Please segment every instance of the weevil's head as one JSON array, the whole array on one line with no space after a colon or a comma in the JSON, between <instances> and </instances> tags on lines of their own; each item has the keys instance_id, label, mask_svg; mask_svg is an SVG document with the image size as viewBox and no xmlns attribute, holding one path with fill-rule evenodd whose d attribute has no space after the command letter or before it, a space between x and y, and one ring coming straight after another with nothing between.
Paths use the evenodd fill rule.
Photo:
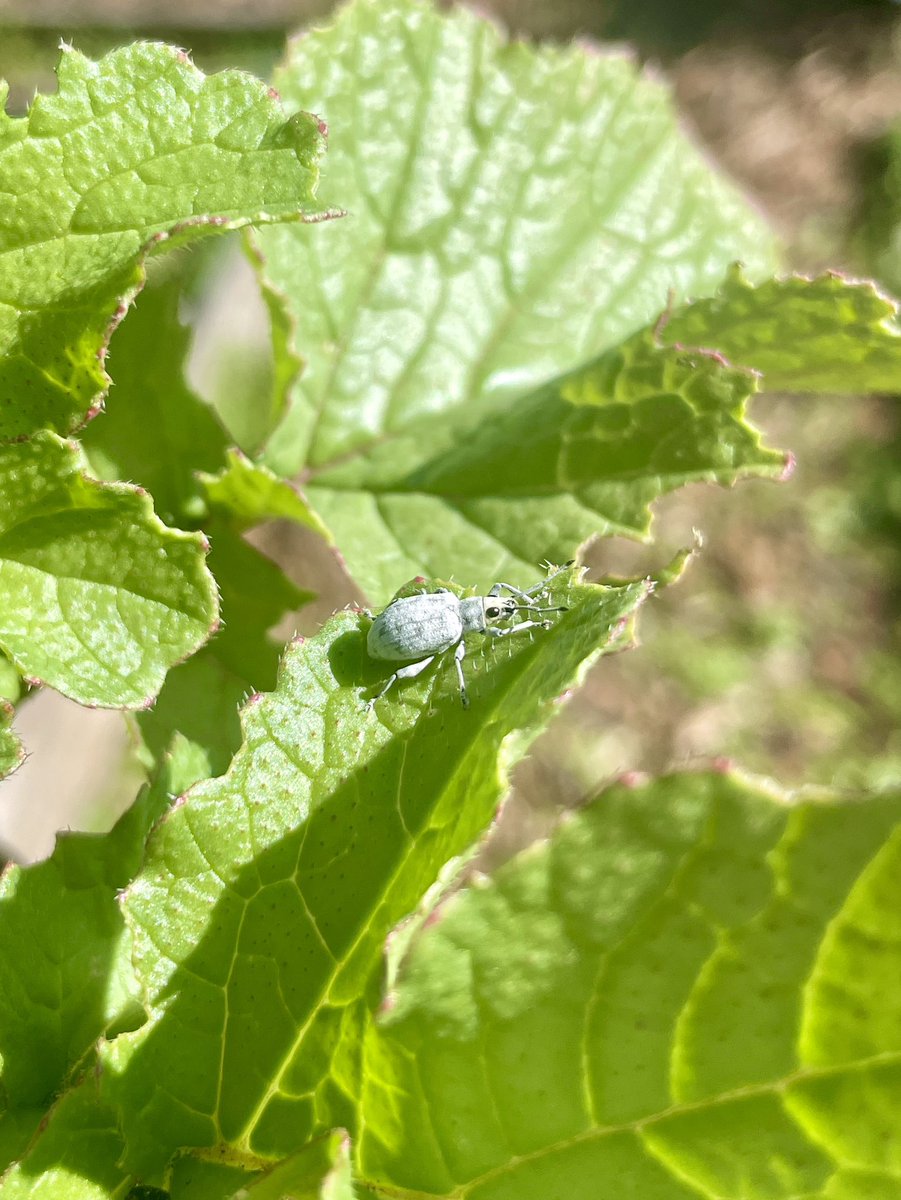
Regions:
<instances>
[{"instance_id":1,"label":"weevil's head","mask_svg":"<svg viewBox=\"0 0 901 1200\"><path fill-rule=\"evenodd\" d=\"M482 596L475 596L460 600L460 612L465 632L484 632L486 628L514 617L519 608L514 598Z\"/></svg>"},{"instance_id":2,"label":"weevil's head","mask_svg":"<svg viewBox=\"0 0 901 1200\"><path fill-rule=\"evenodd\" d=\"M511 597L506 598L498 597L480 597L483 609L485 624L492 625L515 617L519 611L523 611L521 606Z\"/></svg>"}]
</instances>

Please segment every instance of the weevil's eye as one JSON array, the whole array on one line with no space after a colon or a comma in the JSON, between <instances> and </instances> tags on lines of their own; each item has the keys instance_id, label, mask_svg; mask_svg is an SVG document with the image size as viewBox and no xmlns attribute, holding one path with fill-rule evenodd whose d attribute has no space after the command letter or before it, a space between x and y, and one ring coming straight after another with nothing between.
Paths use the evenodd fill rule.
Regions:
<instances>
[{"instance_id":1,"label":"weevil's eye","mask_svg":"<svg viewBox=\"0 0 901 1200\"><path fill-rule=\"evenodd\" d=\"M485 607L485 617L491 619L498 618L501 614L501 608L495 605Z\"/></svg>"}]
</instances>

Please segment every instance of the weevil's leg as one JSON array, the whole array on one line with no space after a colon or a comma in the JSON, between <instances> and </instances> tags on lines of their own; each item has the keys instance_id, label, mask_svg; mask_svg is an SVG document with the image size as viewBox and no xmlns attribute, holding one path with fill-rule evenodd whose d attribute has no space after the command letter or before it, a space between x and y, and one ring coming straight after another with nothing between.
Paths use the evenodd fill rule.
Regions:
<instances>
[{"instance_id":1,"label":"weevil's leg","mask_svg":"<svg viewBox=\"0 0 901 1200\"><path fill-rule=\"evenodd\" d=\"M524 601L528 602L530 598L530 594L504 582L496 582L489 590L488 595L492 597L496 597L500 595L502 588L512 595Z\"/></svg>"},{"instance_id":2,"label":"weevil's leg","mask_svg":"<svg viewBox=\"0 0 901 1200\"><path fill-rule=\"evenodd\" d=\"M544 579L530 589L527 590L526 595L533 596L537 592L539 593L547 588L548 584L561 575L568 571L572 567L575 560L571 560L559 567Z\"/></svg>"},{"instance_id":3,"label":"weevil's leg","mask_svg":"<svg viewBox=\"0 0 901 1200\"><path fill-rule=\"evenodd\" d=\"M523 590L504 582L496 582L489 591L488 596L499 596L502 588L531 607L535 607L531 603L534 597L547 589L548 584L560 575L569 570L572 565L573 560L560 567L530 589Z\"/></svg>"},{"instance_id":4,"label":"weevil's leg","mask_svg":"<svg viewBox=\"0 0 901 1200\"><path fill-rule=\"evenodd\" d=\"M462 661L465 655L465 642L461 639L454 652L454 661L458 677L462 705L465 709L469 707L469 701L466 689L464 676L462 668Z\"/></svg>"},{"instance_id":5,"label":"weevil's leg","mask_svg":"<svg viewBox=\"0 0 901 1200\"><path fill-rule=\"evenodd\" d=\"M486 628L484 632L486 636L494 638L501 638L530 629L539 627L545 629L550 628L552 622L544 621L533 621L529 620L521 622L509 627L505 628L497 626L490 626Z\"/></svg>"},{"instance_id":6,"label":"weevil's leg","mask_svg":"<svg viewBox=\"0 0 901 1200\"><path fill-rule=\"evenodd\" d=\"M427 668L434 660L436 656L432 655L427 658L418 662L410 664L395 671L376 695L366 702L367 709L371 709L377 700L387 692L396 681L414 678Z\"/></svg>"}]
</instances>

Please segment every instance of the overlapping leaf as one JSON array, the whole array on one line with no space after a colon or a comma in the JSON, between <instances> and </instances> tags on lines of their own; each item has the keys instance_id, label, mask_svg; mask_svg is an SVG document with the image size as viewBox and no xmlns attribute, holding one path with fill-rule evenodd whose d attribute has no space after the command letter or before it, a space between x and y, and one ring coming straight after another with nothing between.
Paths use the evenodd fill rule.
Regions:
<instances>
[{"instance_id":1,"label":"overlapping leaf","mask_svg":"<svg viewBox=\"0 0 901 1200\"><path fill-rule=\"evenodd\" d=\"M216 619L217 607L214 583L204 564L205 545L201 536L168 529L155 517L148 495L134 486L102 484L86 474L84 458L76 446L44 432L30 441L0 447L0 644L22 673L86 704L137 708L155 696L169 667L190 654L206 640Z\"/></svg>"},{"instance_id":2,"label":"overlapping leaf","mask_svg":"<svg viewBox=\"0 0 901 1200\"><path fill-rule=\"evenodd\" d=\"M446 664L386 697L368 714L361 695L392 670L369 662L363 649L366 619L346 612L332 619L315 639L292 647L284 660L277 690L247 708L244 745L224 778L201 785L157 827L144 871L128 892L125 911L134 937L136 963L152 1002L152 1022L137 1034L118 1038L105 1057L107 1092L120 1109L130 1148L128 1163L141 1176L160 1169L177 1147L227 1144L239 1152L281 1157L300 1148L314 1130L354 1125L358 1091L360 1037L377 992L383 940L392 925L417 903L447 859L464 851L490 819L503 791L503 769L528 743L555 698L600 650L618 642L620 629L648 592L645 582L604 589L564 584L553 593L571 606L549 630L508 640L467 660L472 707L460 707L455 674Z\"/></svg>"},{"instance_id":3,"label":"overlapping leaf","mask_svg":"<svg viewBox=\"0 0 901 1200\"><path fill-rule=\"evenodd\" d=\"M895 1195L901 1139L895 1115L901 1092L901 937L901 793L851 798L820 796L794 800L736 776L699 773L609 789L554 834L467 891L444 900L412 938L380 1023L367 1032L359 1168L375 1195L516 1200L562 1195L578 1200L688 1200L699 1195L777 1200Z\"/></svg>"},{"instance_id":4,"label":"overlapping leaf","mask_svg":"<svg viewBox=\"0 0 901 1200\"><path fill-rule=\"evenodd\" d=\"M129 1195L129 1178L117 1162L122 1150L122 1139L117 1127L115 1111L100 1100L97 1076L89 1075L76 1086L62 1094L55 1103L28 1151L0 1178L0 1195L6 1200L118 1200Z\"/></svg>"},{"instance_id":5,"label":"overlapping leaf","mask_svg":"<svg viewBox=\"0 0 901 1200\"><path fill-rule=\"evenodd\" d=\"M346 1134L336 1131L310 1142L303 1150L267 1168L254 1172L241 1170L232 1164L212 1162L187 1156L178 1161L167 1184L172 1200L243 1200L356 1200L351 1181L350 1145Z\"/></svg>"},{"instance_id":6,"label":"overlapping leaf","mask_svg":"<svg viewBox=\"0 0 901 1200\"><path fill-rule=\"evenodd\" d=\"M255 463L233 447L227 453L225 466L216 474L202 473L199 478L212 511L223 513L233 521L237 528L246 528L267 520L284 519L314 530L327 540L331 540L328 530L311 509L298 489L288 481L277 476L263 463Z\"/></svg>"},{"instance_id":7,"label":"overlapping leaf","mask_svg":"<svg viewBox=\"0 0 901 1200\"><path fill-rule=\"evenodd\" d=\"M541 432L550 453L570 436L569 409L548 381L581 367L655 319L671 286L694 295L713 289L730 261L742 256L756 276L772 262L770 235L679 133L664 88L642 76L626 57L504 44L495 28L459 8L445 16L418 0L358 0L341 13L332 28L298 39L276 83L287 101L320 111L332 125L325 197L348 208L348 217L303 238L287 228L259 234L267 280L283 292L296 325L295 346L307 363L292 393L293 406L267 449L270 463L288 475L304 467L308 492L366 591L383 596L404 573L527 579L542 554L557 560L571 555L574 541L615 525L615 509L638 509L643 530L655 472L611 482L606 449L616 456L610 412L600 414L602 450L594 473L584 460L574 482L606 492L600 513L567 478L534 478L537 454L517 457L516 495L493 491L503 460L480 458L481 489L467 488L459 505L452 486L429 488L450 443L484 443L483 422L529 416L547 399ZM714 381L699 404L713 406L714 394L735 416L745 384ZM652 387L620 388L618 402L642 401ZM673 368L667 355L645 369L660 380ZM772 459L744 461L735 471L770 470ZM583 427L590 415L582 410L571 418ZM598 403L609 400L597 375Z\"/></svg>"},{"instance_id":8,"label":"overlapping leaf","mask_svg":"<svg viewBox=\"0 0 901 1200\"><path fill-rule=\"evenodd\" d=\"M296 488L228 447L228 438L215 413L186 385L183 373L189 335L178 315L185 279L178 273L162 283L144 289L130 317L116 333L111 346L115 387L106 410L86 429L84 441L94 467L107 479L129 478L150 490L169 521L192 526L202 522L211 544L208 562L219 589L222 623L215 637L187 662L171 671L153 709L139 718L145 740L156 755L164 754L176 730L204 749L211 775L223 772L240 742L238 706L250 692L274 686L279 652L266 633L289 610L301 607L312 596L289 580L278 566L238 536L242 529L277 515L303 524L316 523ZM172 352L160 355L160 342Z\"/></svg>"},{"instance_id":9,"label":"overlapping leaf","mask_svg":"<svg viewBox=\"0 0 901 1200\"><path fill-rule=\"evenodd\" d=\"M166 46L139 43L112 52L96 63L67 46L62 49L56 94L36 97L26 118L12 118L0 110L0 192L5 198L0 226L0 438L16 438L46 426L64 434L81 424L106 386L101 352L117 309L141 285L141 259L150 241L177 235L181 241L222 228L323 215L313 196L324 139L318 119L303 113L287 118L264 83L236 71L206 78L182 52Z\"/></svg>"},{"instance_id":10,"label":"overlapping leaf","mask_svg":"<svg viewBox=\"0 0 901 1200\"><path fill-rule=\"evenodd\" d=\"M758 433L744 422L744 406L757 383L752 376L706 355L657 348L650 332L642 332L589 366L556 380L522 399L509 411L473 424L447 422L439 429L423 424L370 451L367 457L321 472L307 488L310 499L341 538L342 551L365 583L375 588L402 548L404 567L441 562L461 573L494 570L494 576L521 582L532 577L535 562L558 558L594 535L646 536L650 523L650 506L660 495L692 481L730 483L743 474L779 477L787 467L785 454L762 447Z\"/></svg>"},{"instance_id":11,"label":"overlapping leaf","mask_svg":"<svg viewBox=\"0 0 901 1200\"><path fill-rule=\"evenodd\" d=\"M107 1113L91 1114L87 1110L101 1102L90 1084L74 1093L71 1103L56 1104L56 1098L88 1062L98 1037L140 1024L143 1014L139 989L131 967L129 942L116 893L131 880L140 865L147 832L176 794L196 780L198 763L189 746L181 744L165 757L155 781L107 835L62 834L50 859L30 866L9 865L0 880L0 1106L0 1172L26 1148L39 1122L51 1117L52 1132L35 1159L28 1162L23 1175L40 1174L37 1162L54 1160L49 1141L64 1160L71 1152L59 1148L83 1140L83 1121L115 1135L115 1119ZM3 1182L2 1196L23 1194L24 1183L12 1184L17 1172Z\"/></svg>"}]
</instances>

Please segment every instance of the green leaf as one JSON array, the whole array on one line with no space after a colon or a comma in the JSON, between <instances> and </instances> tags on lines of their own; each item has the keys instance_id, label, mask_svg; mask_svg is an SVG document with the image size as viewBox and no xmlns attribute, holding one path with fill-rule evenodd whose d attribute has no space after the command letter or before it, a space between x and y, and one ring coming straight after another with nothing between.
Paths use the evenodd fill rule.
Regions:
<instances>
[{"instance_id":1,"label":"green leaf","mask_svg":"<svg viewBox=\"0 0 901 1200\"><path fill-rule=\"evenodd\" d=\"M686 1200L700 1196L776 1200L895 1195L901 1139L894 1116L901 1094L901 936L901 792L852 798L828 795L791 798L736 774L696 773L610 788L553 833L485 879L444 898L412 937L379 1022L366 1032L358 1171L375 1195L517 1200L563 1195L576 1200Z\"/></svg>"},{"instance_id":2,"label":"green leaf","mask_svg":"<svg viewBox=\"0 0 901 1200\"><path fill-rule=\"evenodd\" d=\"M124 899L138 969L151 1003L151 1021L140 1033L117 1038L104 1055L106 1089L121 1113L132 1170L145 1177L162 1169L177 1148L228 1145L236 1152L280 1158L298 1151L314 1132L355 1124L361 1034L376 994L384 936L414 906L446 860L466 850L490 819L505 788L506 771L551 714L551 703L599 653L617 642L619 629L650 591L646 582L614 588L587 587L557 579L551 595L570 606L550 629L479 648L466 662L472 708L461 708L453 665L445 661L366 710L362 696L392 668L370 662L363 651L367 618L346 611L333 617L316 637L288 649L274 694L258 698L244 711L244 743L225 777L202 784L156 828L144 869Z\"/></svg>"},{"instance_id":3,"label":"green leaf","mask_svg":"<svg viewBox=\"0 0 901 1200\"><path fill-rule=\"evenodd\" d=\"M187 1154L178 1158L165 1181L171 1200L355 1200L351 1177L349 1138L343 1131L334 1131L309 1143L299 1152L263 1169L231 1163L224 1157L220 1160Z\"/></svg>"},{"instance_id":4,"label":"green leaf","mask_svg":"<svg viewBox=\"0 0 901 1200\"><path fill-rule=\"evenodd\" d=\"M715 286L729 262L742 256L755 276L772 265L772 240L759 221L681 135L666 90L622 55L504 43L495 28L459 7L444 15L418 0L359 0L340 12L333 27L297 39L276 84L289 103L315 107L331 124L327 199L340 198L349 216L307 234L283 227L258 234L267 282L283 293L306 367L292 391L292 407L267 448L267 462L285 476L304 470L304 491L329 526L364 590L385 595L407 573L531 578L539 557L569 558L575 541L609 525L559 480L555 504L538 495L538 512L493 495L493 461L469 513L415 483L454 439L481 438L482 424L535 408L548 381L582 368L654 320L670 287L701 294ZM529 495L531 476L518 479L518 497ZM512 531L543 549L516 546ZM605 483L605 459L594 482Z\"/></svg>"},{"instance_id":5,"label":"green leaf","mask_svg":"<svg viewBox=\"0 0 901 1200\"><path fill-rule=\"evenodd\" d=\"M15 1163L0 1180L0 1197L4 1200L114 1200L119 1200L126 1195L128 1176L116 1165L122 1150L122 1139L117 1128L115 1111L100 1099L97 1076L89 1074L78 1086L63 1094L53 1106L40 1133L19 1162Z\"/></svg>"},{"instance_id":6,"label":"green leaf","mask_svg":"<svg viewBox=\"0 0 901 1200\"><path fill-rule=\"evenodd\" d=\"M310 507L297 487L274 473L263 463L254 463L238 449L231 448L226 455L226 466L216 475L200 473L199 478L209 504L214 512L231 517L236 528L243 529L272 519L286 519L315 531L328 541L333 541L327 529Z\"/></svg>"},{"instance_id":7,"label":"green leaf","mask_svg":"<svg viewBox=\"0 0 901 1200\"><path fill-rule=\"evenodd\" d=\"M405 569L440 561L447 572L470 578L485 571L485 563L494 563L497 577L531 582L537 561L558 559L594 535L648 536L651 504L663 494L690 482L731 483L742 475L782 476L787 456L761 446L759 434L743 420L745 404L757 383L748 372L727 367L712 356L656 347L650 331L644 331L589 366L557 380L522 398L513 409L472 426L434 423L372 450L368 457L322 473L308 488L308 495L336 533L343 552L364 587L382 591L400 553Z\"/></svg>"},{"instance_id":8,"label":"green leaf","mask_svg":"<svg viewBox=\"0 0 901 1200\"><path fill-rule=\"evenodd\" d=\"M217 520L210 526L211 546L208 561L220 588L223 622L215 636L196 655L170 672L154 707L138 717L142 734L153 755L164 753L176 731L190 739L206 756L208 776L223 773L240 744L239 707L251 693L274 688L281 647L266 635L286 612L304 606L314 595L294 585L277 565Z\"/></svg>"},{"instance_id":9,"label":"green leaf","mask_svg":"<svg viewBox=\"0 0 901 1200\"><path fill-rule=\"evenodd\" d=\"M0 192L12 200L0 227L0 438L17 438L45 426L66 434L85 420L108 383L102 365L104 343L122 306L142 282L141 260L152 242L194 240L204 234L255 223L326 216L313 199L324 138L318 119L300 112L287 119L268 88L260 81L233 70L206 78L182 51L162 45L139 43L112 51L96 63L65 45L60 56L57 93L36 97L26 118L12 118L0 110Z\"/></svg>"},{"instance_id":10,"label":"green leaf","mask_svg":"<svg viewBox=\"0 0 901 1200\"><path fill-rule=\"evenodd\" d=\"M116 893L130 882L141 864L147 832L170 804L171 796L194 782L197 777L188 746L181 744L165 757L155 781L107 834L60 833L52 857L30 866L9 866L0 879L0 1042L2 1130L23 1111L46 1108L74 1070L84 1063L99 1036L139 1024L144 1014L130 964L130 946Z\"/></svg>"},{"instance_id":11,"label":"green leaf","mask_svg":"<svg viewBox=\"0 0 901 1200\"><path fill-rule=\"evenodd\" d=\"M879 292L872 283L854 283L832 273L812 280L797 276L754 283L746 279L736 265L713 297L698 300L676 310L660 327L660 339L667 344L712 347L731 362L762 372L768 390L846 393L901 391L901 331L897 303Z\"/></svg>"},{"instance_id":12,"label":"green leaf","mask_svg":"<svg viewBox=\"0 0 901 1200\"><path fill-rule=\"evenodd\" d=\"M111 348L115 385L106 409L85 431L84 441L94 468L106 479L128 478L149 489L168 520L193 525L202 520L212 543L207 563L219 587L222 622L214 638L188 661L170 671L154 708L140 717L141 730L153 755L163 755L178 730L207 755L208 774L222 774L241 740L237 708L250 692L274 687L279 652L265 634L289 610L301 607L313 594L296 587L275 564L239 537L235 531L278 515L307 524L316 522L293 486L228 448L227 436L214 412L185 384L183 369L190 335L178 316L186 281L185 271L144 289L131 316L115 334ZM171 352L159 355L157 345L164 344Z\"/></svg>"},{"instance_id":13,"label":"green leaf","mask_svg":"<svg viewBox=\"0 0 901 1200\"><path fill-rule=\"evenodd\" d=\"M102 484L86 475L84 459L77 447L45 432L31 441L0 447L0 645L30 681L46 683L81 703L112 707L141 707L158 692L168 668L204 643L217 617L214 583L204 564L203 537L166 528L155 515L144 491L125 484Z\"/></svg>"},{"instance_id":14,"label":"green leaf","mask_svg":"<svg viewBox=\"0 0 901 1200\"><path fill-rule=\"evenodd\" d=\"M0 698L0 778L7 776L19 766L25 757L24 749L12 727L14 712L13 705L4 698Z\"/></svg>"},{"instance_id":15,"label":"green leaf","mask_svg":"<svg viewBox=\"0 0 901 1200\"><path fill-rule=\"evenodd\" d=\"M108 481L126 479L150 490L157 513L167 524L194 527L208 514L204 493L194 473L199 470L217 471L225 460L228 438L215 413L187 386L183 372L189 349L190 333L179 319L184 280L180 274L162 283L151 283L141 292L127 318L114 333L110 347L109 362L115 384L102 412L85 428L82 440L94 471Z\"/></svg>"},{"instance_id":16,"label":"green leaf","mask_svg":"<svg viewBox=\"0 0 901 1200\"><path fill-rule=\"evenodd\" d=\"M278 1200L288 1195L294 1200L353 1200L350 1168L349 1141L346 1135L339 1131L316 1140L297 1154L278 1164L245 1191L236 1192L230 1200Z\"/></svg>"}]
</instances>

